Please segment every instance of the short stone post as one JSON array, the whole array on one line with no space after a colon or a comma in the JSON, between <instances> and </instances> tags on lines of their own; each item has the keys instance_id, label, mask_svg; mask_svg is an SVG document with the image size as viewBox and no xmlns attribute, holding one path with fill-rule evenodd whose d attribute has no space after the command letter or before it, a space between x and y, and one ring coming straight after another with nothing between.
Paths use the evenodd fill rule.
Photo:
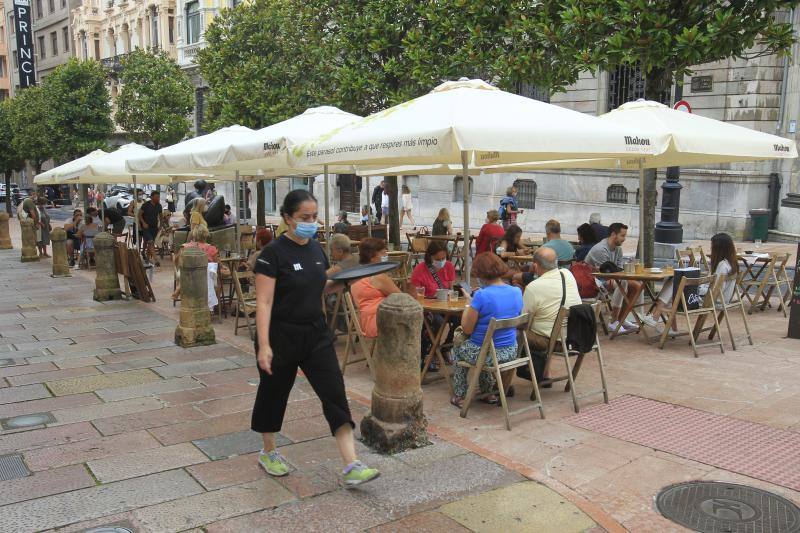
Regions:
<instances>
[{"instance_id":1,"label":"short stone post","mask_svg":"<svg viewBox=\"0 0 800 533\"><path fill-rule=\"evenodd\" d=\"M21 262L27 262L38 261L40 260L36 246L36 238L34 224L34 220L29 218L20 219L22 248L21 253Z\"/></svg>"},{"instance_id":2,"label":"short stone post","mask_svg":"<svg viewBox=\"0 0 800 533\"><path fill-rule=\"evenodd\" d=\"M107 232L100 232L93 238L95 255L96 279L95 288L93 298L97 301L113 300L122 298L115 258L114 251L115 238Z\"/></svg>"},{"instance_id":3,"label":"short stone post","mask_svg":"<svg viewBox=\"0 0 800 533\"><path fill-rule=\"evenodd\" d=\"M175 331L175 343L183 347L216 344L215 332L211 324L211 315L208 305L208 284L207 279L208 262L206 254L197 248L185 248L181 251L180 258L181 263L180 276L181 306L179 324Z\"/></svg>"},{"instance_id":4,"label":"short stone post","mask_svg":"<svg viewBox=\"0 0 800 533\"><path fill-rule=\"evenodd\" d=\"M52 277L71 277L70 271L67 258L66 245L66 231L62 228L54 228L50 233L50 237L52 248Z\"/></svg>"},{"instance_id":5,"label":"short stone post","mask_svg":"<svg viewBox=\"0 0 800 533\"><path fill-rule=\"evenodd\" d=\"M375 380L372 396L371 410L361 423L361 434L366 444L382 453L394 453L428 444L421 386L420 361L420 332L422 328L422 309L419 303L407 293L397 293L389 296L379 306L377 315L378 339L372 362Z\"/></svg>"},{"instance_id":6,"label":"short stone post","mask_svg":"<svg viewBox=\"0 0 800 533\"><path fill-rule=\"evenodd\" d=\"M10 238L9 219L9 215L4 211L0 213L0 249L13 249L12 243Z\"/></svg>"}]
</instances>

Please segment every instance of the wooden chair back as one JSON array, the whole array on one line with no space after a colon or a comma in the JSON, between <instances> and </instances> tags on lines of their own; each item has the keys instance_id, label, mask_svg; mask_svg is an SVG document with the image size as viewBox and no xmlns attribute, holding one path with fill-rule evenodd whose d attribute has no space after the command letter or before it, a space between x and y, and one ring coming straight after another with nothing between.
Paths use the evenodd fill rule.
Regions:
<instances>
[{"instance_id":1,"label":"wooden chair back","mask_svg":"<svg viewBox=\"0 0 800 533\"><path fill-rule=\"evenodd\" d=\"M736 339L732 328L730 324L729 310L740 313L746 334L745 338L753 345L753 340L744 306L744 302L741 294L738 290L738 284L741 274L733 273L723 276L717 276L717 283L710 289L713 291L711 295L717 308L717 322L720 323L724 320L730 338L732 349L736 351ZM727 283L734 283L736 286L730 298L726 298L724 292L724 288ZM716 327L711 326L708 340L712 340L717 332Z\"/></svg>"},{"instance_id":2,"label":"wooden chair back","mask_svg":"<svg viewBox=\"0 0 800 533\"><path fill-rule=\"evenodd\" d=\"M240 314L245 316L243 317L250 335L251 339L255 339L255 319L249 316L256 311L256 298L252 288L254 283L254 273L247 271L232 271L232 279L237 300L237 305L235 311L234 335L238 334ZM251 289L247 294L243 292L241 280L243 279L252 280Z\"/></svg>"},{"instance_id":3,"label":"wooden chair back","mask_svg":"<svg viewBox=\"0 0 800 533\"><path fill-rule=\"evenodd\" d=\"M719 325L714 296L719 291L718 286L721 277L710 275L694 278L681 278L668 318L659 342L659 348L662 349L670 332L670 326L676 319L679 314L685 318L688 331L674 336L688 335L695 357L698 357L698 347L719 346L721 353L724 353L724 347L721 340L700 344L698 340L701 333L706 330L703 325L708 316L713 317L714 326L718 331ZM685 288L690 287L699 287L707 284L708 290L704 297L697 296L695 300L689 302L686 297ZM696 317L694 324L692 320L692 316ZM697 308L689 309L696 304Z\"/></svg>"}]
</instances>

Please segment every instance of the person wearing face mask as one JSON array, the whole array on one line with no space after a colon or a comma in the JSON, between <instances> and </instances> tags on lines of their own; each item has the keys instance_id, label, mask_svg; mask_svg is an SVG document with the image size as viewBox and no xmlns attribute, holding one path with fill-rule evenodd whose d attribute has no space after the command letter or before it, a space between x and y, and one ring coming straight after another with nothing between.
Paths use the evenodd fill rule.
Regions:
<instances>
[{"instance_id":1,"label":"person wearing face mask","mask_svg":"<svg viewBox=\"0 0 800 533\"><path fill-rule=\"evenodd\" d=\"M369 338L376 338L378 334L377 329L377 313L378 307L388 295L401 292L390 277L386 273L366 278L360 279L351 286L350 291L359 310L361 325L365 336ZM359 263L363 265L388 261L387 248L385 240L376 238L367 238L360 241L359 252Z\"/></svg>"},{"instance_id":2,"label":"person wearing face mask","mask_svg":"<svg viewBox=\"0 0 800 533\"><path fill-rule=\"evenodd\" d=\"M516 288L504 283L502 278L508 273L508 267L496 254L485 252L477 255L472 266L473 275L477 277L480 288L471 298L465 289L462 292L468 303L461 320L461 326L464 333L471 336L452 350L456 360L475 364L485 338L490 322L494 317L499 320L518 317L523 307L522 293ZM516 329L505 329L496 331L493 336L498 362L504 363L517 358ZM455 364L453 374L453 395L450 401L452 405L461 409L468 387L467 379L468 369ZM494 380L487 373L480 373L480 393L488 393L495 389ZM507 391L513 377L513 370L502 373L503 384ZM491 396L484 400L490 403L496 403L498 398ZM488 358L487 366L492 366L492 361Z\"/></svg>"},{"instance_id":3,"label":"person wearing face mask","mask_svg":"<svg viewBox=\"0 0 800 533\"><path fill-rule=\"evenodd\" d=\"M299 367L322 402L323 413L334 436L345 466L342 474L346 485L357 485L376 478L380 473L357 460L353 434L354 425L346 397L343 378L322 306L323 293L336 289L336 283L327 280L328 260L321 245L311 238L317 233L318 204L314 196L306 190L293 190L285 197L280 213L288 228L286 232L263 248L255 264L256 306L256 330L255 349L260 380L252 415L251 430L262 434L263 446L258 459L261 466L272 476L284 476L290 473L289 465L276 448L275 434L281 430L288 399Z\"/></svg>"},{"instance_id":4,"label":"person wearing face mask","mask_svg":"<svg viewBox=\"0 0 800 533\"><path fill-rule=\"evenodd\" d=\"M454 266L451 262L447 260L447 251L445 242L434 240L430 240L424 257L424 261L416 266L413 271L411 277L411 286L425 288L425 298L432 298L436 296L436 291L440 289L451 289L452 285L456 278L456 274Z\"/></svg>"}]
</instances>

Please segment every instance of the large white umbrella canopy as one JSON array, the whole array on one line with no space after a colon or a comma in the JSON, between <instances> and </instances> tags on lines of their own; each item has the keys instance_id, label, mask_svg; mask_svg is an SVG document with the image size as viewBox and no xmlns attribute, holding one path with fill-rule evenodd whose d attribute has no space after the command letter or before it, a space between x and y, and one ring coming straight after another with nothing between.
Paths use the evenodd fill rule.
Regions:
<instances>
[{"instance_id":1,"label":"large white umbrella canopy","mask_svg":"<svg viewBox=\"0 0 800 533\"><path fill-rule=\"evenodd\" d=\"M34 181L34 185L47 185L63 183L62 175L80 168L88 162L108 154L106 151L98 149L72 161L68 162L35 176Z\"/></svg>"},{"instance_id":2,"label":"large white umbrella canopy","mask_svg":"<svg viewBox=\"0 0 800 533\"><path fill-rule=\"evenodd\" d=\"M667 137L652 136L644 124L633 127L622 127L601 122L595 117L500 90L481 80L464 80L443 83L428 94L377 113L309 142L299 144L288 141L293 164L299 167L326 164L381 165L386 167L399 165L462 164L462 152L470 153L469 164L478 167L543 160L602 157L618 157L657 154L667 149Z\"/></svg>"}]
</instances>

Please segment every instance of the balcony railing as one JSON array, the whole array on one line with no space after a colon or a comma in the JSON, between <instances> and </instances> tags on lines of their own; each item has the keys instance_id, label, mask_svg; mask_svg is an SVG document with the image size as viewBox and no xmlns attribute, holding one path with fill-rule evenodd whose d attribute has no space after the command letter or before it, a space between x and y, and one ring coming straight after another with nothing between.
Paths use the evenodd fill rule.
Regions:
<instances>
[{"instance_id":1,"label":"balcony railing","mask_svg":"<svg viewBox=\"0 0 800 533\"><path fill-rule=\"evenodd\" d=\"M182 64L193 63L196 61L196 57L200 50L204 48L206 44L204 41L198 41L198 42L186 45L180 47L180 56Z\"/></svg>"}]
</instances>

